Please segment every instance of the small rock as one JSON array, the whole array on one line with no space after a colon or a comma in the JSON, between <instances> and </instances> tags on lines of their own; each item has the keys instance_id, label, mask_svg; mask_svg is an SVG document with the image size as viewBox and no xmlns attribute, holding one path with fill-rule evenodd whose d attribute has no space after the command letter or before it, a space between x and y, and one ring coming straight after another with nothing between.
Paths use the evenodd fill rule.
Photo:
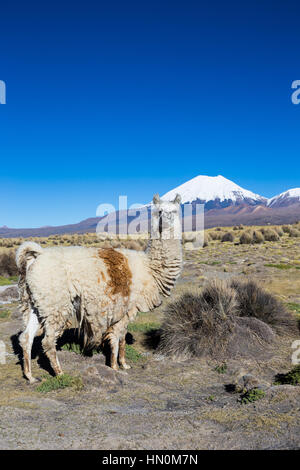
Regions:
<instances>
[{"instance_id":1,"label":"small rock","mask_svg":"<svg viewBox=\"0 0 300 470\"><path fill-rule=\"evenodd\" d=\"M254 388L266 389L270 387L270 384L256 377L251 374L247 374L242 377L243 384L242 382L242 384L244 389L248 391Z\"/></svg>"},{"instance_id":2,"label":"small rock","mask_svg":"<svg viewBox=\"0 0 300 470\"><path fill-rule=\"evenodd\" d=\"M0 293L0 302L11 302L19 300L19 291L17 286L10 286L8 287Z\"/></svg>"}]
</instances>

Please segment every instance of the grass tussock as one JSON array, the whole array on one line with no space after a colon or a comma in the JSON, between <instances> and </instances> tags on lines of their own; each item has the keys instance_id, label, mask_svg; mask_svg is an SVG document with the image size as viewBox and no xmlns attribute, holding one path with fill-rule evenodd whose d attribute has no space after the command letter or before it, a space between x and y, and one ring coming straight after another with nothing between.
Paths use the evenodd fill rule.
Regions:
<instances>
[{"instance_id":1,"label":"grass tussock","mask_svg":"<svg viewBox=\"0 0 300 470\"><path fill-rule=\"evenodd\" d=\"M280 240L280 237L276 230L269 228L262 228L261 231L262 235L263 234L265 241L275 242Z\"/></svg>"},{"instance_id":2,"label":"grass tussock","mask_svg":"<svg viewBox=\"0 0 300 470\"><path fill-rule=\"evenodd\" d=\"M239 305L239 315L242 317L253 317L265 323L274 329L276 333L281 334L290 333L296 331L297 327L297 323L294 317L276 297L258 286L253 280L243 281L236 280L232 281L230 285L236 292Z\"/></svg>"},{"instance_id":3,"label":"grass tussock","mask_svg":"<svg viewBox=\"0 0 300 470\"><path fill-rule=\"evenodd\" d=\"M246 231L242 233L240 237L240 244L249 244L253 243L253 237L251 232L250 231Z\"/></svg>"},{"instance_id":4,"label":"grass tussock","mask_svg":"<svg viewBox=\"0 0 300 470\"><path fill-rule=\"evenodd\" d=\"M164 313L165 315L163 323L159 350L169 355L187 357L209 355L213 356L222 349L224 349L226 341L232 333L234 329L233 313L237 313L238 306L235 291L222 282L212 281L200 294L186 293L178 299L168 305Z\"/></svg>"},{"instance_id":5,"label":"grass tussock","mask_svg":"<svg viewBox=\"0 0 300 470\"><path fill-rule=\"evenodd\" d=\"M15 253L13 250L9 250L9 251L1 253L0 256L0 275L6 277L17 276L18 272L15 259Z\"/></svg>"},{"instance_id":6,"label":"grass tussock","mask_svg":"<svg viewBox=\"0 0 300 470\"><path fill-rule=\"evenodd\" d=\"M222 236L221 241L222 242L234 242L234 240L235 238L233 233L231 232L227 232Z\"/></svg>"},{"instance_id":7,"label":"grass tussock","mask_svg":"<svg viewBox=\"0 0 300 470\"><path fill-rule=\"evenodd\" d=\"M272 343L276 334L294 334L297 329L297 323L295 317L272 295L262 289L253 281L244 282L236 280L229 282L215 280L210 282L199 294L186 293L166 307L165 314L161 329L161 338L158 349L165 354L177 357L198 357L202 356L225 359L237 355L248 356L259 355L267 345Z\"/></svg>"}]
</instances>

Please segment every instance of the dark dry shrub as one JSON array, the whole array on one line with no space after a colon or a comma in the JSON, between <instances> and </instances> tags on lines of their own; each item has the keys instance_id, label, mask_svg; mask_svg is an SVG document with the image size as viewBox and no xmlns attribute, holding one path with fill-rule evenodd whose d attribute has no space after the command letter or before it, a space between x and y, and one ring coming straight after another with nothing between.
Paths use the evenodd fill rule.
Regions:
<instances>
[{"instance_id":1,"label":"dark dry shrub","mask_svg":"<svg viewBox=\"0 0 300 470\"><path fill-rule=\"evenodd\" d=\"M269 345L274 343L275 334L270 326L254 316L240 316L240 307L236 290L226 281L211 281L199 295L189 293L185 294L175 301L167 306L163 323L160 332L161 338L158 348L161 353L177 357L197 357L204 356L222 360L234 357L253 357L260 360L268 351Z\"/></svg>"},{"instance_id":2,"label":"dark dry shrub","mask_svg":"<svg viewBox=\"0 0 300 470\"><path fill-rule=\"evenodd\" d=\"M161 337L158 349L165 354L177 357L187 357L207 355L216 357L221 356L227 342L234 328L234 323L233 316L237 309L236 292L223 282L219 281L212 281L199 295L187 293L168 305L164 313L164 320L161 329Z\"/></svg>"},{"instance_id":3,"label":"dark dry shrub","mask_svg":"<svg viewBox=\"0 0 300 470\"><path fill-rule=\"evenodd\" d=\"M234 226L233 229L235 231L239 230L239 227L238 226Z\"/></svg>"},{"instance_id":4,"label":"dark dry shrub","mask_svg":"<svg viewBox=\"0 0 300 470\"><path fill-rule=\"evenodd\" d=\"M211 238L209 233L205 233L204 235L203 246L204 247L208 246L210 241L211 241Z\"/></svg>"},{"instance_id":5,"label":"dark dry shrub","mask_svg":"<svg viewBox=\"0 0 300 470\"><path fill-rule=\"evenodd\" d=\"M276 226L275 228L274 226L274 229L281 238L284 234L284 233L281 227L280 226Z\"/></svg>"},{"instance_id":6,"label":"dark dry shrub","mask_svg":"<svg viewBox=\"0 0 300 470\"><path fill-rule=\"evenodd\" d=\"M291 229L289 233L289 237L300 237L300 231L296 229L292 228Z\"/></svg>"},{"instance_id":7,"label":"dark dry shrub","mask_svg":"<svg viewBox=\"0 0 300 470\"><path fill-rule=\"evenodd\" d=\"M256 230L254 231L253 232L253 243L263 243L265 239L264 238L263 234L260 231Z\"/></svg>"},{"instance_id":8,"label":"dark dry shrub","mask_svg":"<svg viewBox=\"0 0 300 470\"><path fill-rule=\"evenodd\" d=\"M242 317L253 317L269 325L279 334L290 333L297 330L297 321L281 302L277 300L275 296L267 292L256 284L253 280L241 281L235 279L230 282L230 287L235 290L239 306L239 315Z\"/></svg>"},{"instance_id":9,"label":"dark dry shrub","mask_svg":"<svg viewBox=\"0 0 300 470\"><path fill-rule=\"evenodd\" d=\"M292 226L287 225L283 225L282 228L283 232L286 233L290 233L291 227Z\"/></svg>"},{"instance_id":10,"label":"dark dry shrub","mask_svg":"<svg viewBox=\"0 0 300 470\"><path fill-rule=\"evenodd\" d=\"M141 246L137 241L133 240L123 241L123 246L128 249L138 251L142 251L142 247Z\"/></svg>"},{"instance_id":11,"label":"dark dry shrub","mask_svg":"<svg viewBox=\"0 0 300 470\"><path fill-rule=\"evenodd\" d=\"M234 242L234 236L232 232L227 232L222 236L221 241L222 242Z\"/></svg>"},{"instance_id":12,"label":"dark dry shrub","mask_svg":"<svg viewBox=\"0 0 300 470\"><path fill-rule=\"evenodd\" d=\"M246 231L242 233L240 237L240 244L251 244L253 241L253 236L251 232L247 231Z\"/></svg>"},{"instance_id":13,"label":"dark dry shrub","mask_svg":"<svg viewBox=\"0 0 300 470\"><path fill-rule=\"evenodd\" d=\"M3 276L15 276L18 274L18 270L16 265L15 256L15 252L11 250L12 251L5 252L0 255L0 275Z\"/></svg>"},{"instance_id":14,"label":"dark dry shrub","mask_svg":"<svg viewBox=\"0 0 300 470\"><path fill-rule=\"evenodd\" d=\"M270 241L274 242L275 241L279 241L280 239L279 235L278 234L275 230L271 229L264 229L263 236L264 234L265 241Z\"/></svg>"}]
</instances>

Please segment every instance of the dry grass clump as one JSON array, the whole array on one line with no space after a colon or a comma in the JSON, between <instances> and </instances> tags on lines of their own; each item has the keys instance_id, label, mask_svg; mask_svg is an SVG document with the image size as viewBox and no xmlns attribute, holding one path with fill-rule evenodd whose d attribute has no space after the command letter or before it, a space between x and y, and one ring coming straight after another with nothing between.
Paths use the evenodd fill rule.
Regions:
<instances>
[{"instance_id":1,"label":"dry grass clump","mask_svg":"<svg viewBox=\"0 0 300 470\"><path fill-rule=\"evenodd\" d=\"M251 232L250 231L246 231L242 233L240 237L240 244L249 244L253 243L253 236Z\"/></svg>"},{"instance_id":2,"label":"dry grass clump","mask_svg":"<svg viewBox=\"0 0 300 470\"><path fill-rule=\"evenodd\" d=\"M215 280L208 284L199 294L187 293L167 306L161 330L161 340L158 348L162 353L176 357L198 357L203 356L217 358L228 358L237 356L252 357L260 358L275 340L276 334L295 333L297 329L296 322L293 317L276 298L262 289L253 281L242 282L237 280L230 282Z\"/></svg>"},{"instance_id":3,"label":"dry grass clump","mask_svg":"<svg viewBox=\"0 0 300 470\"><path fill-rule=\"evenodd\" d=\"M252 235L253 239L253 243L262 243L266 240L265 239L263 235L260 231L256 230L254 230Z\"/></svg>"},{"instance_id":4,"label":"dry grass clump","mask_svg":"<svg viewBox=\"0 0 300 470\"><path fill-rule=\"evenodd\" d=\"M220 234L219 233L215 231L211 231L210 233L209 231L209 234L211 238L211 240L215 240L214 241L219 239L220 238Z\"/></svg>"},{"instance_id":5,"label":"dry grass clump","mask_svg":"<svg viewBox=\"0 0 300 470\"><path fill-rule=\"evenodd\" d=\"M283 225L282 228L283 232L286 233L290 233L290 231L292 227L289 225Z\"/></svg>"},{"instance_id":6,"label":"dry grass clump","mask_svg":"<svg viewBox=\"0 0 300 470\"><path fill-rule=\"evenodd\" d=\"M295 228L291 228L289 233L289 237L300 237L300 230L298 230Z\"/></svg>"},{"instance_id":7,"label":"dry grass clump","mask_svg":"<svg viewBox=\"0 0 300 470\"><path fill-rule=\"evenodd\" d=\"M274 229L277 233L279 236L280 237L281 237L285 234L284 233L281 227L279 226L275 226Z\"/></svg>"},{"instance_id":8,"label":"dry grass clump","mask_svg":"<svg viewBox=\"0 0 300 470\"><path fill-rule=\"evenodd\" d=\"M19 273L18 272L15 260L15 251L11 250L0 254L0 275L3 276L7 277L11 276L15 276Z\"/></svg>"},{"instance_id":9,"label":"dry grass clump","mask_svg":"<svg viewBox=\"0 0 300 470\"><path fill-rule=\"evenodd\" d=\"M143 248L139 242L134 240L128 240L130 241L126 241L122 242L122 246L125 248L132 250L138 251L142 251L143 249Z\"/></svg>"},{"instance_id":10,"label":"dry grass clump","mask_svg":"<svg viewBox=\"0 0 300 470\"><path fill-rule=\"evenodd\" d=\"M263 228L260 230L264 237L265 241L269 241L273 242L281 240L277 232L274 230L270 228Z\"/></svg>"},{"instance_id":11,"label":"dry grass clump","mask_svg":"<svg viewBox=\"0 0 300 470\"><path fill-rule=\"evenodd\" d=\"M262 321L270 326L279 334L286 334L297 330L297 323L295 319L280 301L273 295L269 293L257 285L255 281L251 280L245 281L241 281L236 279L230 282L230 287L234 289L236 292L239 305L239 316L244 317L254 317Z\"/></svg>"},{"instance_id":12,"label":"dry grass clump","mask_svg":"<svg viewBox=\"0 0 300 470\"><path fill-rule=\"evenodd\" d=\"M210 234L207 232L204 233L203 247L204 247L208 246L210 241L212 240Z\"/></svg>"},{"instance_id":13,"label":"dry grass clump","mask_svg":"<svg viewBox=\"0 0 300 470\"><path fill-rule=\"evenodd\" d=\"M231 232L226 232L223 236L222 235L221 242L234 242L234 238L235 238L233 233Z\"/></svg>"},{"instance_id":14,"label":"dry grass clump","mask_svg":"<svg viewBox=\"0 0 300 470\"><path fill-rule=\"evenodd\" d=\"M186 293L178 299L168 305L164 314L159 350L166 354L181 357L187 357L207 355L213 356L223 351L227 338L229 338L234 328L233 314L237 309L237 303L235 291L224 284L224 283L213 281L201 294L197 295L190 293Z\"/></svg>"}]
</instances>

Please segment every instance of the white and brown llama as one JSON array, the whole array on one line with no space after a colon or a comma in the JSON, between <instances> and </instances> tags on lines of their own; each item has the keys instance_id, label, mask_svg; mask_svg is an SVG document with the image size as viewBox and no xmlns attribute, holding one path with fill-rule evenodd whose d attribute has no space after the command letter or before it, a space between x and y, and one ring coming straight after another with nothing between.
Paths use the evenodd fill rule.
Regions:
<instances>
[{"instance_id":1,"label":"white and brown llama","mask_svg":"<svg viewBox=\"0 0 300 470\"><path fill-rule=\"evenodd\" d=\"M44 248L33 242L25 242L18 249L16 259L19 272L19 286L25 329L20 337L20 343L23 349L24 365L24 376L33 384L36 380L31 373L31 354L32 344L35 336L44 332L42 343L45 352L56 375L63 374L56 353L56 341L75 320L79 328L83 330L86 341L98 345L107 340L111 349L111 367L117 370L118 364L125 369L129 368L125 360L125 339L128 323L134 319L139 311L147 312L162 304L161 296L169 296L180 273L182 265L182 253L180 207L180 198L179 194L172 202L162 201L156 194L153 198L151 224L151 233L146 253L125 249L75 247L56 247Z\"/></svg>"}]
</instances>

